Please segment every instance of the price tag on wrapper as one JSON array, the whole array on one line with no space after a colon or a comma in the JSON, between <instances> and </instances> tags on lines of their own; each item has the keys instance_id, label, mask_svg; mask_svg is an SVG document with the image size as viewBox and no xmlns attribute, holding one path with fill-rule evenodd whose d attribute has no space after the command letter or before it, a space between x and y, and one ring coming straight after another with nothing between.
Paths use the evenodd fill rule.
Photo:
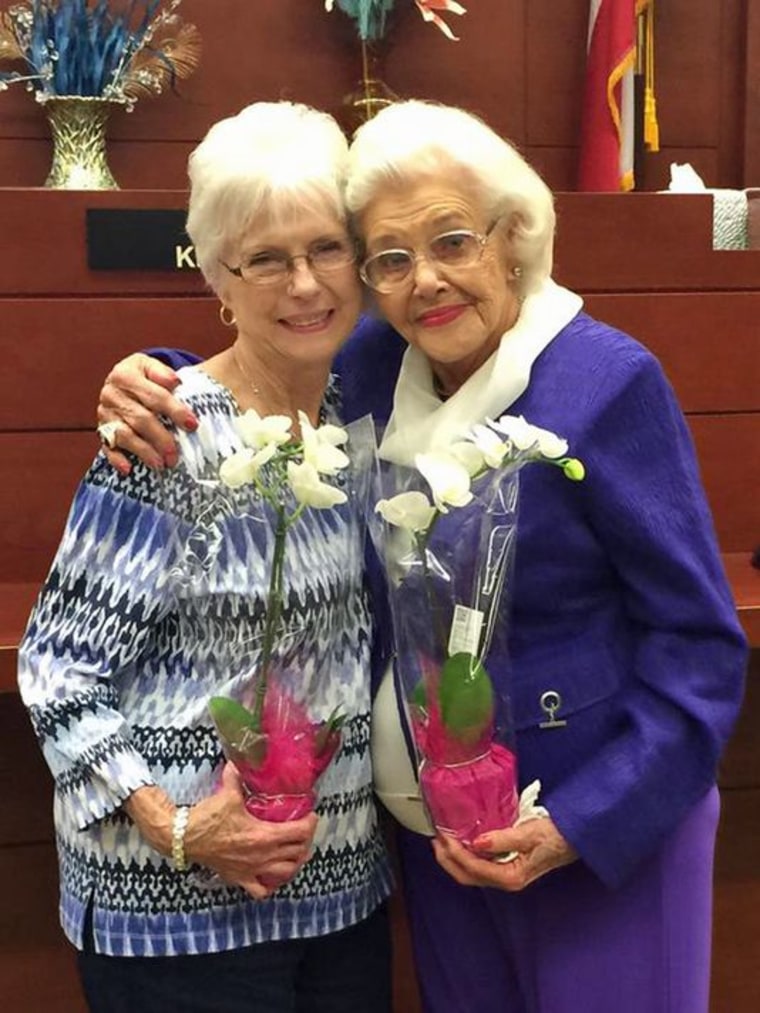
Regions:
<instances>
[{"instance_id":1,"label":"price tag on wrapper","mask_svg":"<svg viewBox=\"0 0 760 1013\"><path fill-rule=\"evenodd\" d=\"M457 604L454 609L448 645L448 652L450 656L459 653L466 653L477 655L484 618L484 612Z\"/></svg>"}]
</instances>

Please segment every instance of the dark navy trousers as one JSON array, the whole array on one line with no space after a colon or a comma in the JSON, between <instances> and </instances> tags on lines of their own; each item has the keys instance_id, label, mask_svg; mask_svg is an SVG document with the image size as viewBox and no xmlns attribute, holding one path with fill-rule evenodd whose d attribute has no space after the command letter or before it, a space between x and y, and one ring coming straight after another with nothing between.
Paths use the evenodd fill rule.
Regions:
<instances>
[{"instance_id":1,"label":"dark navy trousers","mask_svg":"<svg viewBox=\"0 0 760 1013\"><path fill-rule=\"evenodd\" d=\"M85 995L92 1013L360 1013L391 1013L391 970L388 916L385 904L364 921L342 931L314 938L271 942L214 954L148 958L114 957L93 953L91 935L84 952L79 953L79 967Z\"/></svg>"}]
</instances>

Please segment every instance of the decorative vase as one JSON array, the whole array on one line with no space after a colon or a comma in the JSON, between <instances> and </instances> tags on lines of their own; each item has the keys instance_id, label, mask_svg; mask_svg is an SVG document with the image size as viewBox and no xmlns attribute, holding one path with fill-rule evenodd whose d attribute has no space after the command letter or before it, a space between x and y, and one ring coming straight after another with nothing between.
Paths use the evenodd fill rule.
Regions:
<instances>
[{"instance_id":1,"label":"decorative vase","mask_svg":"<svg viewBox=\"0 0 760 1013\"><path fill-rule=\"evenodd\" d=\"M362 41L361 46L362 68L362 77L355 90L344 97L343 102L346 113L344 118L347 131L350 135L360 126L369 120L382 109L398 100L398 96L387 86L380 76L379 67L380 61L378 51L372 43Z\"/></svg>"},{"instance_id":2,"label":"decorative vase","mask_svg":"<svg viewBox=\"0 0 760 1013\"><path fill-rule=\"evenodd\" d=\"M124 104L117 100L84 96L51 96L44 101L44 108L50 125L53 144L53 152L51 168L44 185L49 188L84 190L120 189L107 163L106 148L106 126L113 106Z\"/></svg>"}]
</instances>

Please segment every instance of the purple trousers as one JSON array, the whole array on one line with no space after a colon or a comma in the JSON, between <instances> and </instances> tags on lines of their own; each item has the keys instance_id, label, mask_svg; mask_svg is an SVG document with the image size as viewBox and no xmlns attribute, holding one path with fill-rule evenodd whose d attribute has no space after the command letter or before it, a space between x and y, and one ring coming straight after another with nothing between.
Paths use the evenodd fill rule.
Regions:
<instances>
[{"instance_id":1,"label":"purple trousers","mask_svg":"<svg viewBox=\"0 0 760 1013\"><path fill-rule=\"evenodd\" d=\"M608 890L579 861L544 877L519 894L457 885L436 863L428 839L399 830L399 848L418 978L426 1013L708 1013L709 1002L713 858L719 811L718 788L714 788L691 811L657 853L644 862L631 880L618 891Z\"/></svg>"}]
</instances>

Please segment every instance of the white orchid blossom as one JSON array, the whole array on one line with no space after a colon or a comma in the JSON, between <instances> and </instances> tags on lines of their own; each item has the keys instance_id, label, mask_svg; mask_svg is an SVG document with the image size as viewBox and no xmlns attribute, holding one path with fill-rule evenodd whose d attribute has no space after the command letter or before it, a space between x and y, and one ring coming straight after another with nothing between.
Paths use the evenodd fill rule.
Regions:
<instances>
[{"instance_id":1,"label":"white orchid blossom","mask_svg":"<svg viewBox=\"0 0 760 1013\"><path fill-rule=\"evenodd\" d=\"M485 464L491 468L497 468L502 465L508 450L508 445L494 430L483 425L478 424L473 427L471 437L472 441L483 457Z\"/></svg>"},{"instance_id":2,"label":"white orchid blossom","mask_svg":"<svg viewBox=\"0 0 760 1013\"><path fill-rule=\"evenodd\" d=\"M252 465L254 451L248 447L232 454L223 461L219 470L219 477L222 483L230 488L238 488L253 481L255 470Z\"/></svg>"},{"instance_id":3,"label":"white orchid blossom","mask_svg":"<svg viewBox=\"0 0 760 1013\"><path fill-rule=\"evenodd\" d=\"M383 499L378 502L375 509L390 524L414 532L425 531L430 525L436 513L436 509L424 493L416 491L409 491L395 496L389 499Z\"/></svg>"},{"instance_id":4,"label":"white orchid blossom","mask_svg":"<svg viewBox=\"0 0 760 1013\"><path fill-rule=\"evenodd\" d=\"M456 460L465 467L471 478L475 476L482 471L487 461L484 453L479 446L472 442L464 441L458 441L451 445L449 451Z\"/></svg>"},{"instance_id":5,"label":"white orchid blossom","mask_svg":"<svg viewBox=\"0 0 760 1013\"><path fill-rule=\"evenodd\" d=\"M236 419L236 427L241 438L245 445L256 450L270 445L279 446L284 444L292 439L291 428L292 422L289 416L277 415L260 416L254 409L249 409L241 416Z\"/></svg>"},{"instance_id":6,"label":"white orchid blossom","mask_svg":"<svg viewBox=\"0 0 760 1013\"><path fill-rule=\"evenodd\" d=\"M291 461L287 464L288 480L295 497L302 505L320 509L325 509L347 502L347 496L345 492L321 481L319 473L315 466L305 461L301 464Z\"/></svg>"},{"instance_id":7,"label":"white orchid blossom","mask_svg":"<svg viewBox=\"0 0 760 1013\"><path fill-rule=\"evenodd\" d=\"M301 430L301 442L294 441L291 431L292 421L289 416L261 416L252 408L236 419L236 427L244 446L221 463L218 479L226 486L234 489L253 482L265 500L278 511L286 527L295 522L304 506L326 508L347 502L347 493L321 481L320 475L333 475L350 464L349 457L338 446L348 441L347 431L333 424L314 428L304 412L297 412ZM290 516L286 503L288 485L299 506ZM271 462L271 467L259 474L262 468Z\"/></svg>"},{"instance_id":8,"label":"white orchid blossom","mask_svg":"<svg viewBox=\"0 0 760 1013\"><path fill-rule=\"evenodd\" d=\"M349 464L349 460L346 454L337 445L346 442L348 437L345 431L334 425L327 425L315 428L311 424L305 412L299 411L298 416L301 429L304 462L313 466L319 474L334 475Z\"/></svg>"},{"instance_id":9,"label":"white orchid blossom","mask_svg":"<svg viewBox=\"0 0 760 1013\"><path fill-rule=\"evenodd\" d=\"M345 429L336 425L326 423L319 426L316 430L319 439L321 443L336 446L340 446L344 444L348 441L348 435Z\"/></svg>"},{"instance_id":10,"label":"white orchid blossom","mask_svg":"<svg viewBox=\"0 0 760 1013\"><path fill-rule=\"evenodd\" d=\"M234 453L223 461L219 471L219 477L222 483L230 488L238 488L245 484L253 482L261 467L274 457L277 451L277 447L273 442L256 451L249 447Z\"/></svg>"},{"instance_id":11,"label":"white orchid blossom","mask_svg":"<svg viewBox=\"0 0 760 1013\"><path fill-rule=\"evenodd\" d=\"M527 450L536 446L541 455L549 459L563 458L568 452L568 442L551 431L531 425L521 416L502 415L498 420L488 420L488 425L497 431L505 435L518 450Z\"/></svg>"},{"instance_id":12,"label":"white orchid blossom","mask_svg":"<svg viewBox=\"0 0 760 1013\"><path fill-rule=\"evenodd\" d=\"M433 452L415 455L415 465L428 483L431 489L436 509L447 514L449 506L459 507L467 505L473 497L470 487L470 475L466 467L451 454L444 451L433 451Z\"/></svg>"}]
</instances>

